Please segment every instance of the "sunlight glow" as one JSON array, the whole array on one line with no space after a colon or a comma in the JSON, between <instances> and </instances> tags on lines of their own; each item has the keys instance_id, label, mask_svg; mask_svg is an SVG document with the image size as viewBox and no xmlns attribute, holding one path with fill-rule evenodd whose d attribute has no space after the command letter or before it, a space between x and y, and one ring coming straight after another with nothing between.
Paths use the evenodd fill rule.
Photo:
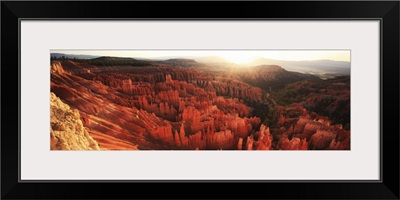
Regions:
<instances>
[{"instance_id":1,"label":"sunlight glow","mask_svg":"<svg viewBox=\"0 0 400 200\"><path fill-rule=\"evenodd\" d=\"M257 59L262 58L290 61L317 60L329 60L350 62L350 50L52 50L51 53L59 53L81 55L106 56L127 57L135 58L160 59L183 58L187 58L194 59L204 57L212 57L221 59L238 64L244 64L249 63Z\"/></svg>"},{"instance_id":2,"label":"sunlight glow","mask_svg":"<svg viewBox=\"0 0 400 200\"><path fill-rule=\"evenodd\" d=\"M255 57L255 56L244 53L246 52L236 51L231 51L229 52L220 52L222 53L218 56L221 57L223 59L236 64L245 64L250 62L258 58Z\"/></svg>"}]
</instances>

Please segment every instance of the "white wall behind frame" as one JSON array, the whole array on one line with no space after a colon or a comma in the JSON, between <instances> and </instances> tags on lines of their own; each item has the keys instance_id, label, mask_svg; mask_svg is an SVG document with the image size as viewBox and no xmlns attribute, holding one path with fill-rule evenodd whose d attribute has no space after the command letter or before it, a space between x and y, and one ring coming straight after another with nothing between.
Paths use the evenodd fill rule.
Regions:
<instances>
[{"instance_id":1,"label":"white wall behind frame","mask_svg":"<svg viewBox=\"0 0 400 200\"><path fill-rule=\"evenodd\" d=\"M21 21L21 180L111 179L116 180L137 179L238 179L299 180L379 180L379 26L379 21L161 21ZM251 152L233 151L54 151L49 151L49 92L50 88L49 57L50 49L236 49L351 49L351 151L255 151Z\"/></svg>"}]
</instances>

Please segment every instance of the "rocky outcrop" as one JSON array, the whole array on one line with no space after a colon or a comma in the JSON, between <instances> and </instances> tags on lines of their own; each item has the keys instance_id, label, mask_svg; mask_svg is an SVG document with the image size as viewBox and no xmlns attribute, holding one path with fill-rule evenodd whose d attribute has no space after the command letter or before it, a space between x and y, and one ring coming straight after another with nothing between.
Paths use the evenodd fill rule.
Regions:
<instances>
[{"instance_id":1,"label":"rocky outcrop","mask_svg":"<svg viewBox=\"0 0 400 200\"><path fill-rule=\"evenodd\" d=\"M68 105L62 102L54 93L50 93L50 133L50 146L51 150L99 150L98 144L89 134L84 127L80 117L79 111L70 109Z\"/></svg>"},{"instance_id":2,"label":"rocky outcrop","mask_svg":"<svg viewBox=\"0 0 400 200\"><path fill-rule=\"evenodd\" d=\"M255 146L256 148L256 150L270 150L272 145L272 137L269 128L264 125L261 125L260 130L255 134L258 135L258 139Z\"/></svg>"},{"instance_id":3,"label":"rocky outcrop","mask_svg":"<svg viewBox=\"0 0 400 200\"><path fill-rule=\"evenodd\" d=\"M217 95L226 96L230 96L236 98L242 99L247 102L252 103L258 103L262 102L262 91L260 88L251 86L246 83L239 81L235 81L231 79L220 79L219 81L205 82L208 84L202 85L203 87L209 89L207 90L215 91Z\"/></svg>"},{"instance_id":4,"label":"rocky outcrop","mask_svg":"<svg viewBox=\"0 0 400 200\"><path fill-rule=\"evenodd\" d=\"M332 125L331 121L326 117L324 117L312 112L308 112L305 108L298 104L294 104L287 107L278 106L276 109L275 116L278 122L277 127L272 130L276 133L274 139L276 146L275 148L283 150L350 150L350 131L344 130L342 125Z\"/></svg>"},{"instance_id":5,"label":"rocky outcrop","mask_svg":"<svg viewBox=\"0 0 400 200\"><path fill-rule=\"evenodd\" d=\"M272 145L273 139L271 134L269 128L264 125L261 125L260 130L251 135L246 138L246 141L245 150L268 150L272 149ZM243 146L243 140L245 139L239 138L238 145L237 143L237 148L238 150L242 150Z\"/></svg>"},{"instance_id":6,"label":"rocky outcrop","mask_svg":"<svg viewBox=\"0 0 400 200\"><path fill-rule=\"evenodd\" d=\"M308 141L307 143L306 139L302 139L295 137L290 140L287 138L283 139L281 146L281 149L284 150L308 150Z\"/></svg>"},{"instance_id":7,"label":"rocky outcrop","mask_svg":"<svg viewBox=\"0 0 400 200\"><path fill-rule=\"evenodd\" d=\"M55 61L51 63L50 72L52 73L56 73L61 74L65 73L65 72L60 62Z\"/></svg>"},{"instance_id":8,"label":"rocky outcrop","mask_svg":"<svg viewBox=\"0 0 400 200\"><path fill-rule=\"evenodd\" d=\"M200 111L199 111L195 108L191 106L189 106L185 108L182 114L181 120L185 125L185 129L189 131L187 132L194 133L195 133L201 130L202 126L201 121L201 116Z\"/></svg>"},{"instance_id":9,"label":"rocky outcrop","mask_svg":"<svg viewBox=\"0 0 400 200\"><path fill-rule=\"evenodd\" d=\"M253 145L254 141L253 136L248 136L247 139L246 146L246 150L253 150Z\"/></svg>"},{"instance_id":10,"label":"rocky outcrop","mask_svg":"<svg viewBox=\"0 0 400 200\"><path fill-rule=\"evenodd\" d=\"M312 149L317 149L319 150L328 149L328 148L335 138L336 136L335 134L329 131L317 130L317 132L311 137L310 144Z\"/></svg>"},{"instance_id":11,"label":"rocky outcrop","mask_svg":"<svg viewBox=\"0 0 400 200\"><path fill-rule=\"evenodd\" d=\"M350 76L341 76L325 80L306 80L287 85L286 87L274 93L274 99L284 105L289 105L293 103L301 103L307 110L322 114L327 117L329 117L329 121L333 124L342 124L346 130L350 130ZM323 123L324 119L321 119L321 123Z\"/></svg>"},{"instance_id":12,"label":"rocky outcrop","mask_svg":"<svg viewBox=\"0 0 400 200\"><path fill-rule=\"evenodd\" d=\"M238 150L242 150L243 146L243 138L239 138L238 144L237 147Z\"/></svg>"}]
</instances>

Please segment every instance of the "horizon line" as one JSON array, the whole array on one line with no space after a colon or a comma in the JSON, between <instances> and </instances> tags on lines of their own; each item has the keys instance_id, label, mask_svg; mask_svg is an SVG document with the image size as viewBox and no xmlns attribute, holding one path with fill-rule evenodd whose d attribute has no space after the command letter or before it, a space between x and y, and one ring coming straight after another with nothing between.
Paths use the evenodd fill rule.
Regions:
<instances>
[{"instance_id":1,"label":"horizon line","mask_svg":"<svg viewBox=\"0 0 400 200\"><path fill-rule=\"evenodd\" d=\"M213 57L218 58L226 62L230 63L234 63L220 56L216 55L191 56L167 56L153 57L133 56L129 56L107 55L101 55L95 54L97 55L83 54L82 54L67 53L55 51L57 52L51 52L55 50L50 50L50 54L56 53L60 54L69 55L74 56L72 55L81 56L92 56L97 58L102 57L108 57L125 58L138 59L138 60L142 59L157 60L180 59L189 59L202 58ZM290 60L273 58L270 57L260 56L251 60L250 62L254 62L258 59L265 59L277 61L293 62L297 62L318 61L325 61L344 62L351 63L351 59L350 61L341 60L337 60L328 58L314 59L307 59L303 60L293 59ZM63 50L66 51L77 51L75 50ZM94 58L82 58L85 59L96 59ZM292 50L287 50L290 51L294 51ZM198 62L201 62L199 61L195 60ZM328 51L330 50L325 50Z\"/></svg>"}]
</instances>

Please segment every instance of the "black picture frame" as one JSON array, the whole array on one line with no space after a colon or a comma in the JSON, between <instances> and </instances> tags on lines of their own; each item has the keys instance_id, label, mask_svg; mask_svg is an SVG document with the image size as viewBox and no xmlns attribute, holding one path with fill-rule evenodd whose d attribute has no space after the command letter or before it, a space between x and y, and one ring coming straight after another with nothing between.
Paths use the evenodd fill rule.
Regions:
<instances>
[{"instance_id":1,"label":"black picture frame","mask_svg":"<svg viewBox=\"0 0 400 200\"><path fill-rule=\"evenodd\" d=\"M180 2L154 1L141 2L137 1L121 1L117 2L99 1L80 2L76 1L1 1L1 142L1 199L116 199L129 198L142 199L158 199L162 198L183 199L198 198L239 199L257 198L280 199L399 199L399 13L400 3L396 1L292 1L255 1L251 2L227 1ZM381 19L381 147L381 181L331 182L276 181L272 182L262 181L183 181L107 182L85 181L37 182L19 182L19 143L18 139L20 106L19 57L19 24L21 19L70 19L74 20L85 19L163 19L195 20L232 19L312 19L316 20L323 19L345 20L352 19ZM151 188L155 192L147 193L147 188Z\"/></svg>"}]
</instances>

